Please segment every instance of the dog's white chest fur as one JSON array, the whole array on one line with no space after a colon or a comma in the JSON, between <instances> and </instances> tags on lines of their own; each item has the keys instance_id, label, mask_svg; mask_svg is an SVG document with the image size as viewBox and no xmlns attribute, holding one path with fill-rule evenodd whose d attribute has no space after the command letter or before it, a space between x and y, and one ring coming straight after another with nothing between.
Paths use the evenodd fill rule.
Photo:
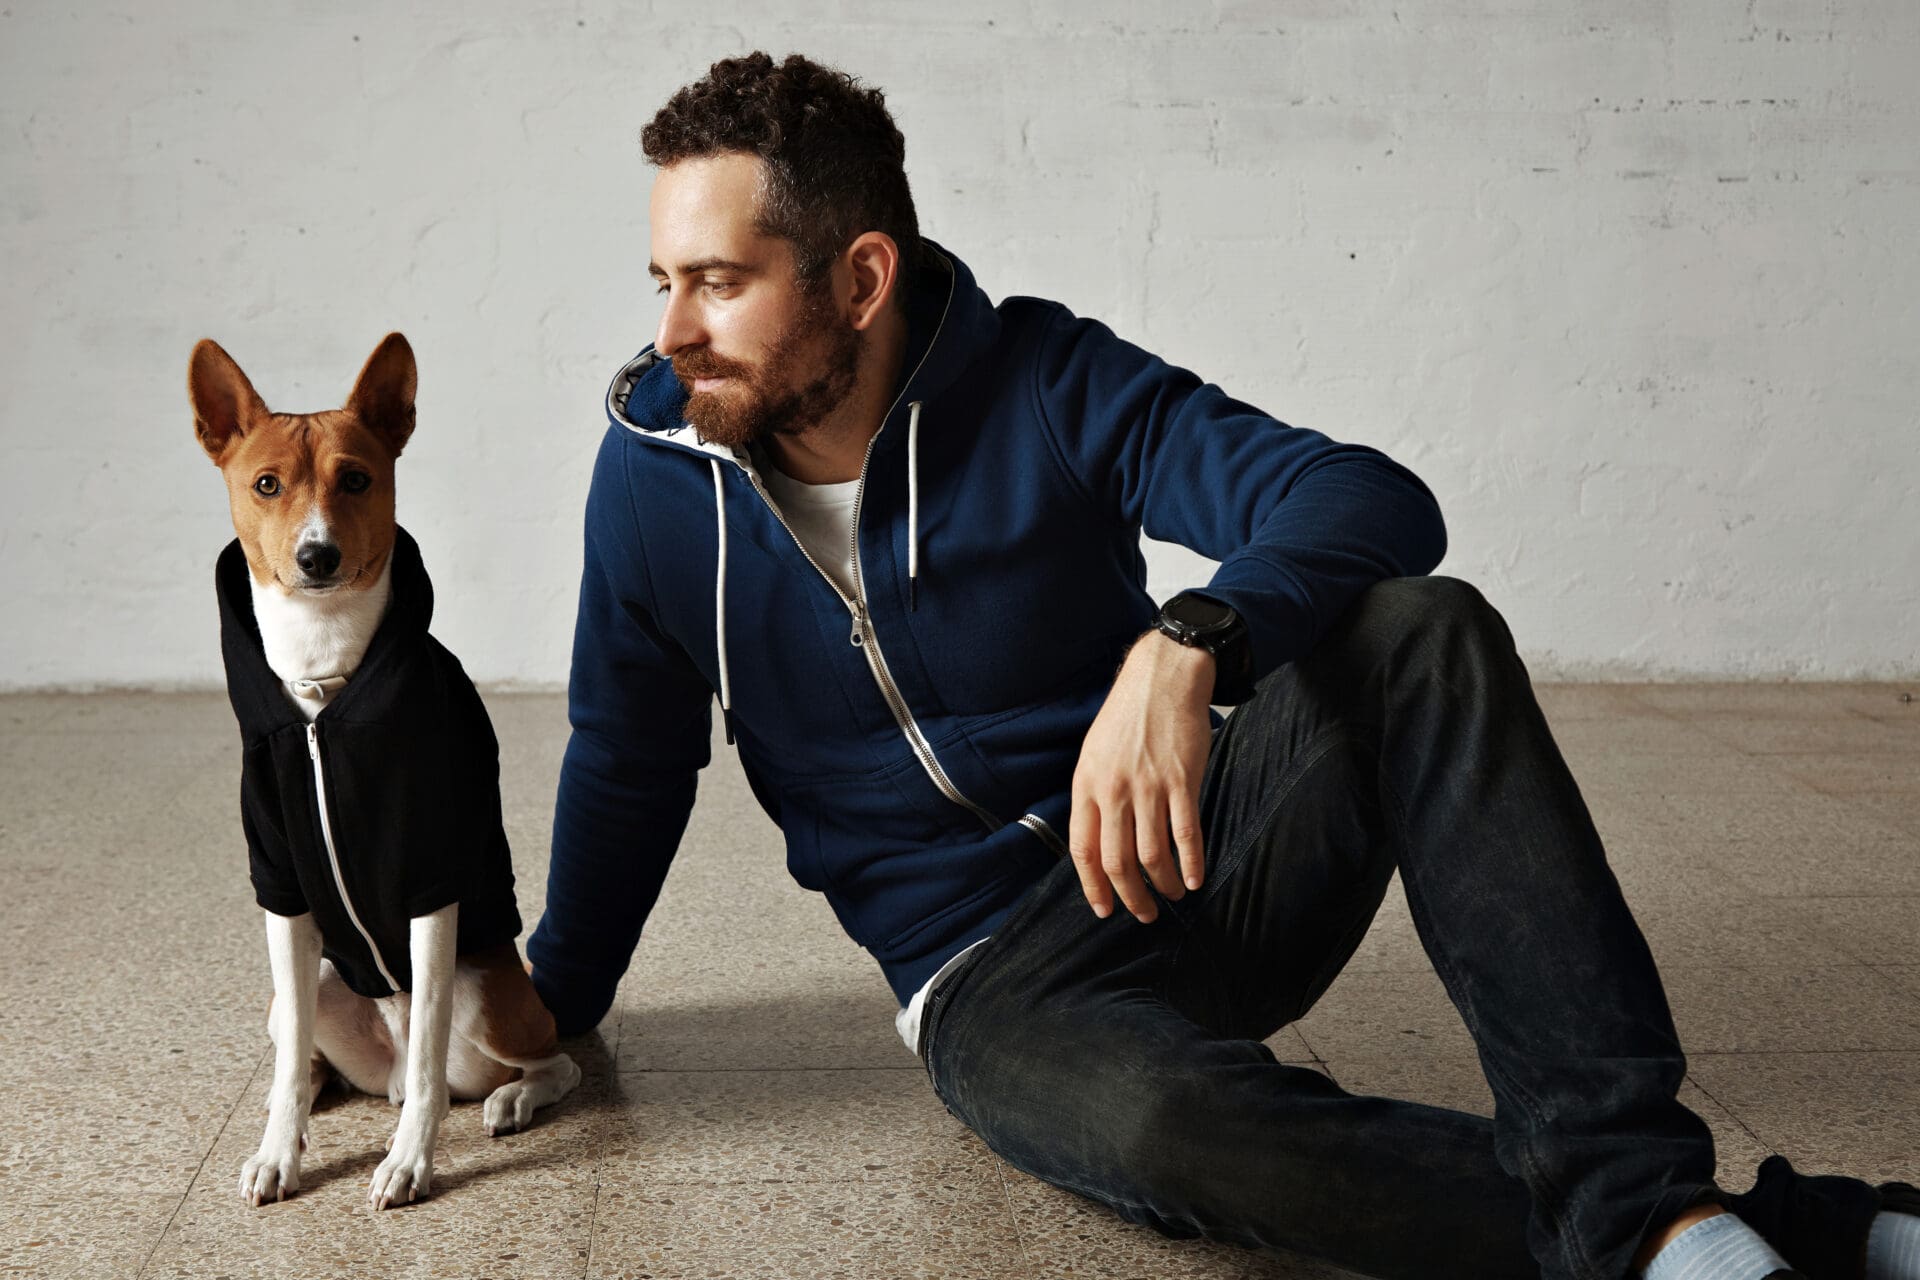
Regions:
<instances>
[{"instance_id":1,"label":"dog's white chest fur","mask_svg":"<svg viewBox=\"0 0 1920 1280\"><path fill-rule=\"evenodd\" d=\"M252 601L269 667L279 676L288 698L311 722L339 686L336 682L356 671L385 613L391 594L391 555L373 586L366 591L339 591L327 596L286 595L251 578Z\"/></svg>"}]
</instances>

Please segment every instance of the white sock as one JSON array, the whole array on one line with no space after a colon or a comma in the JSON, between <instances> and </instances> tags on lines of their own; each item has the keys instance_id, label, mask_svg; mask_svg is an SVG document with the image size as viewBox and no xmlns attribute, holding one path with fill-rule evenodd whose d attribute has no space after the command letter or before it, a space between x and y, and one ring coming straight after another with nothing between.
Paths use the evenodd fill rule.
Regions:
<instances>
[{"instance_id":1,"label":"white sock","mask_svg":"<svg viewBox=\"0 0 1920 1280\"><path fill-rule=\"evenodd\" d=\"M1920 1216L1897 1212L1881 1211L1874 1217L1868 1239L1865 1280L1920 1280Z\"/></svg>"},{"instance_id":2,"label":"white sock","mask_svg":"<svg viewBox=\"0 0 1920 1280\"><path fill-rule=\"evenodd\" d=\"M1788 1270L1788 1264L1755 1232L1734 1214L1727 1212L1697 1222L1667 1244L1641 1273L1645 1280L1761 1280L1774 1272Z\"/></svg>"}]
</instances>

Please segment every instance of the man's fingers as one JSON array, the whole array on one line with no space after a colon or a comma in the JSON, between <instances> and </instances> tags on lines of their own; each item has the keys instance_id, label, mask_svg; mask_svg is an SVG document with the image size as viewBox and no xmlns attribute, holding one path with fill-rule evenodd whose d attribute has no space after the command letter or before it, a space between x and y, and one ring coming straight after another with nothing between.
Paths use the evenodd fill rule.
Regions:
<instances>
[{"instance_id":1,"label":"man's fingers","mask_svg":"<svg viewBox=\"0 0 1920 1280\"><path fill-rule=\"evenodd\" d=\"M1169 839L1167 809L1159 796L1144 795L1135 816L1135 833L1139 865L1150 883L1163 897L1177 901L1185 892L1181 879L1180 868L1174 860Z\"/></svg>"},{"instance_id":2,"label":"man's fingers","mask_svg":"<svg viewBox=\"0 0 1920 1280\"><path fill-rule=\"evenodd\" d=\"M1112 890L1100 864L1100 814L1089 797L1075 787L1069 821L1068 839L1070 855L1081 882L1084 894L1096 915L1103 919L1111 914L1113 907Z\"/></svg>"},{"instance_id":3,"label":"man's fingers","mask_svg":"<svg viewBox=\"0 0 1920 1280\"><path fill-rule=\"evenodd\" d=\"M1157 906L1141 875L1130 804L1108 804L1102 811L1100 842L1102 869L1128 911L1143 923L1150 923L1157 916Z\"/></svg>"},{"instance_id":4,"label":"man's fingers","mask_svg":"<svg viewBox=\"0 0 1920 1280\"><path fill-rule=\"evenodd\" d=\"M1201 822L1196 798L1183 788L1177 787L1170 795L1170 815L1172 835L1178 853L1181 873L1188 890L1197 890L1204 881L1203 827Z\"/></svg>"}]
</instances>

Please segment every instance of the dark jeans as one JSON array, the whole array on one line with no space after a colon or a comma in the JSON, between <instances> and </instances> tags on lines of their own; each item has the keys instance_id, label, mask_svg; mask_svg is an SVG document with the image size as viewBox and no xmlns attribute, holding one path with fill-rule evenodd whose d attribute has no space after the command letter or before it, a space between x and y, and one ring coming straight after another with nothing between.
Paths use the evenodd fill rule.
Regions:
<instances>
[{"instance_id":1,"label":"dark jeans","mask_svg":"<svg viewBox=\"0 0 1920 1280\"><path fill-rule=\"evenodd\" d=\"M1643 1234L1704 1199L1732 1203L1714 1184L1715 1153L1707 1125L1674 1099L1686 1068L1654 962L1621 894L1579 791L1552 738L1504 620L1472 586L1453 578L1390 578L1364 593L1309 656L1275 670L1216 733L1201 797L1207 867L1205 883L1143 926L1119 906L1107 921L1093 916L1065 859L1026 895L1000 930L933 991L923 1020L923 1056L941 1101L1011 1165L1166 1232L1295 1251L1378 1277L1624 1277ZM1398 868L1421 942L1472 1035L1497 1107L1495 1119L1345 1091L1313 1069L1279 1064L1261 1040L1308 1011L1357 948ZM1795 1187L1783 1181L1772 1196L1775 1240L1796 1216Z\"/></svg>"}]
</instances>

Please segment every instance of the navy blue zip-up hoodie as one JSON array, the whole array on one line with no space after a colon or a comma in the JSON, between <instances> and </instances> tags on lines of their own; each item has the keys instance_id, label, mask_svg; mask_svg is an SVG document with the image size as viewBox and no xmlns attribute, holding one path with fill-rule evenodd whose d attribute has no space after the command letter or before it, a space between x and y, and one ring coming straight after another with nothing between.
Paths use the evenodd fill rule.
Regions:
<instances>
[{"instance_id":1,"label":"navy blue zip-up hoodie","mask_svg":"<svg viewBox=\"0 0 1920 1280\"><path fill-rule=\"evenodd\" d=\"M927 240L932 263L908 298L908 349L898 393L868 451L855 510L856 594L849 599L811 562L768 498L749 454L704 441L682 418L687 393L651 346L616 375L586 508L584 564L570 680L571 732L557 797L545 914L527 943L538 989L566 1035L589 1029L606 1013L684 830L708 751L716 693L755 797L784 833L789 871L802 886L824 892L847 933L875 957L902 1003L960 948L990 933L1064 849L1072 777L1081 745L1129 644L1152 624L1141 535L1183 544L1221 563L1203 592L1233 606L1249 624L1256 677L1309 651L1352 600L1378 579L1429 573L1445 552L1443 518L1425 485L1378 451L1284 424L1051 301L1012 296L995 308L959 259Z\"/></svg>"}]
</instances>

